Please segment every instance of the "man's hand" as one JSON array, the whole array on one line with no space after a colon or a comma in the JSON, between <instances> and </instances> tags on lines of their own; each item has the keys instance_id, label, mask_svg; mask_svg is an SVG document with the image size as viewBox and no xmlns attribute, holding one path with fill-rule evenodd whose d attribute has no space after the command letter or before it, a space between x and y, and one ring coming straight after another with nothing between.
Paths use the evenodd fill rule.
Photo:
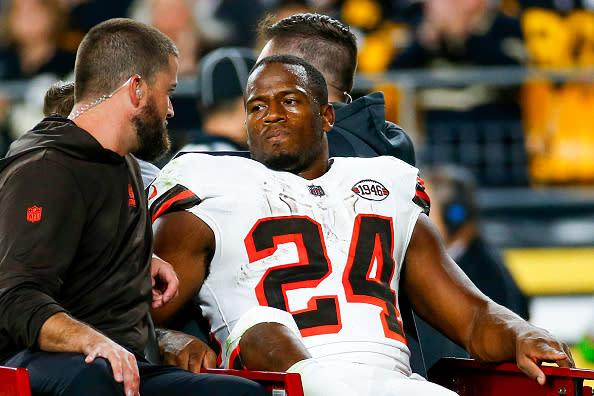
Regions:
<instances>
[{"instance_id":1,"label":"man's hand","mask_svg":"<svg viewBox=\"0 0 594 396\"><path fill-rule=\"evenodd\" d=\"M139 396L139 372L136 360L132 353L91 327L69 316L63 312L59 312L47 319L42 326L38 340L39 349L50 352L78 352L84 354L86 363L91 363L98 357L106 358L110 363L115 381L123 383L126 396Z\"/></svg>"},{"instance_id":2,"label":"man's hand","mask_svg":"<svg viewBox=\"0 0 594 396\"><path fill-rule=\"evenodd\" d=\"M206 344L199 339L179 331L158 329L158 342L164 364L171 364L199 374L201 368L215 368L217 356L213 350Z\"/></svg>"},{"instance_id":3,"label":"man's hand","mask_svg":"<svg viewBox=\"0 0 594 396\"><path fill-rule=\"evenodd\" d=\"M168 263L155 255L153 255L151 263L152 292L153 298L152 308L158 308L164 305L179 294L179 290L178 292L179 281L176 273L172 266Z\"/></svg>"},{"instance_id":4,"label":"man's hand","mask_svg":"<svg viewBox=\"0 0 594 396\"><path fill-rule=\"evenodd\" d=\"M96 336L82 352L86 355L85 362L90 363L94 361L96 357L101 357L107 359L110 363L113 372L114 378L117 382L123 382L126 396L139 396L139 384L140 380L138 366L134 355L127 350L111 340L99 334Z\"/></svg>"},{"instance_id":5,"label":"man's hand","mask_svg":"<svg viewBox=\"0 0 594 396\"><path fill-rule=\"evenodd\" d=\"M546 379L544 373L539 367L542 362L555 362L561 367L576 367L568 346L564 343L559 341L545 330L531 326L531 329L519 335L516 340L516 356L518 367L528 376L536 380L539 384L544 385Z\"/></svg>"}]
</instances>

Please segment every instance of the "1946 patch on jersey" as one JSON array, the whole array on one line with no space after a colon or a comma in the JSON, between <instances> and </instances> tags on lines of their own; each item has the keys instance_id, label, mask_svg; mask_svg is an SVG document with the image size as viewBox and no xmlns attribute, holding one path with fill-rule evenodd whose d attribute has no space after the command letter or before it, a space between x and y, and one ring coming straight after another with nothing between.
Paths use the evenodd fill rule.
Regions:
<instances>
[{"instance_id":1,"label":"1946 patch on jersey","mask_svg":"<svg viewBox=\"0 0 594 396\"><path fill-rule=\"evenodd\" d=\"M374 180L369 179L365 179L358 182L352 187L352 191L359 196L365 199L379 201L386 199L390 193L381 183Z\"/></svg>"}]
</instances>

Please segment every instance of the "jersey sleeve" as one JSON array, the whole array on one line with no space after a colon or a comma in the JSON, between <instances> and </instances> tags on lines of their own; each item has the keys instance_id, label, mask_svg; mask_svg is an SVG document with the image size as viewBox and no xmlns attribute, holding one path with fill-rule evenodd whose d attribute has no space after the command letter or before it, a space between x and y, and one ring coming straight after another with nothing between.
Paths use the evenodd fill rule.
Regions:
<instances>
[{"instance_id":1,"label":"jersey sleeve","mask_svg":"<svg viewBox=\"0 0 594 396\"><path fill-rule=\"evenodd\" d=\"M415 195L413 198L413 202L420 207L425 214L429 216L430 210L430 196L426 193L424 181L418 176L415 189Z\"/></svg>"},{"instance_id":2,"label":"jersey sleeve","mask_svg":"<svg viewBox=\"0 0 594 396\"><path fill-rule=\"evenodd\" d=\"M74 177L64 166L49 160L40 159L26 162L10 172L0 189L0 334L10 337L16 345L33 346L36 342L42 325L53 314L66 311L56 300L64 283L64 274L73 263L85 222L85 204L81 193Z\"/></svg>"},{"instance_id":3,"label":"jersey sleeve","mask_svg":"<svg viewBox=\"0 0 594 396\"><path fill-rule=\"evenodd\" d=\"M182 160L183 156L178 159L172 161L164 167L157 177L150 185L147 189L149 202L149 208L153 223L159 217L167 213L189 209L199 204L202 200L187 186L192 183L186 172L192 169L188 161Z\"/></svg>"}]
</instances>

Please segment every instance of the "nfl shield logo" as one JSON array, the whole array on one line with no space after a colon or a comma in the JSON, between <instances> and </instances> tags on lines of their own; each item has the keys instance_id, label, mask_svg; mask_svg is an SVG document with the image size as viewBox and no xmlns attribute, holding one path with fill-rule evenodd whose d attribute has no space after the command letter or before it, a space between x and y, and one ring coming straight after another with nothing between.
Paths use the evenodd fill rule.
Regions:
<instances>
[{"instance_id":1,"label":"nfl shield logo","mask_svg":"<svg viewBox=\"0 0 594 396\"><path fill-rule=\"evenodd\" d=\"M325 193L322 187L321 186L313 185L309 185L308 188L310 193L315 196L320 197L325 195Z\"/></svg>"},{"instance_id":2,"label":"nfl shield logo","mask_svg":"<svg viewBox=\"0 0 594 396\"><path fill-rule=\"evenodd\" d=\"M37 222L41 220L42 211L42 207L32 206L34 207L29 207L27 210L27 221L32 222L32 223Z\"/></svg>"}]
</instances>

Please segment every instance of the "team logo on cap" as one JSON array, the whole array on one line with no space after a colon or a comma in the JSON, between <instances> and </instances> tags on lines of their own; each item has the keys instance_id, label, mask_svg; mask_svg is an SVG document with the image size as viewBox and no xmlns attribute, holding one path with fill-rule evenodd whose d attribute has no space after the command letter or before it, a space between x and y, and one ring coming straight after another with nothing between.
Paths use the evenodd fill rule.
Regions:
<instances>
[{"instance_id":1,"label":"team logo on cap","mask_svg":"<svg viewBox=\"0 0 594 396\"><path fill-rule=\"evenodd\" d=\"M28 221L33 223L41 220L42 212L42 207L32 206L27 209L27 217L26 215L27 221Z\"/></svg>"},{"instance_id":2,"label":"team logo on cap","mask_svg":"<svg viewBox=\"0 0 594 396\"><path fill-rule=\"evenodd\" d=\"M308 188L310 193L315 196L320 197L325 195L325 193L322 187L317 185L309 185Z\"/></svg>"},{"instance_id":3,"label":"team logo on cap","mask_svg":"<svg viewBox=\"0 0 594 396\"><path fill-rule=\"evenodd\" d=\"M352 191L356 194L362 198L375 201L381 201L387 198L390 193L381 183L370 179L358 181L352 188Z\"/></svg>"}]
</instances>

